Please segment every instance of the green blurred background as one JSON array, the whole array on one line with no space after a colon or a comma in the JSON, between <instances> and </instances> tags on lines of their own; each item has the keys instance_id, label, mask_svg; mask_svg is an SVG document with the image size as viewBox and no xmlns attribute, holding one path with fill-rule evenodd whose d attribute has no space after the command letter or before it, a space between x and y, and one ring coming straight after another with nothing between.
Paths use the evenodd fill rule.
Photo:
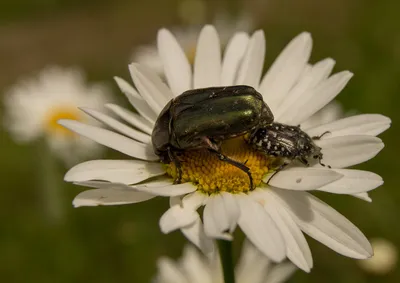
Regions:
<instances>
[{"instance_id":1,"label":"green blurred background","mask_svg":"<svg viewBox=\"0 0 400 283\"><path fill-rule=\"evenodd\" d=\"M17 145L1 130L0 166L1 178L1 189L0 277L2 282L149 282L156 271L155 261L159 255L180 256L184 237L178 232L162 236L158 226L158 219L168 207L167 199L157 199L137 205L73 209L71 201L81 188L63 183L62 176L67 169L59 165L62 206L66 217L60 222L50 222L44 213L37 165L40 158L34 145L26 146ZM312 62L330 56L338 62L334 70L350 70L356 74L348 86L338 97L345 110L354 110L365 113L381 113L392 118L393 127L381 136L387 147L374 159L358 167L376 172L384 178L386 184L370 194L373 199L371 204L351 197L317 194L345 215L369 237L383 237L400 246L400 194L397 176L400 139L398 132L400 79L400 3L395 0L378 1L346 0L327 1L311 0L272 0L212 1L206 1L208 20L220 10L234 15L244 11L250 14L257 28L264 28L267 39L267 67L290 39L302 31L310 31L314 39ZM179 25L180 20L177 10L180 1L150 0L144 1L122 0L38 0L0 0L0 91L12 84L22 75L30 74L50 64L65 66L80 66L86 70L90 81L105 81L119 94L111 78L116 75L129 79L127 65L133 49L137 45L153 42L158 28ZM400 268L386 275L369 275L359 268L356 261L339 255L313 240L309 239L316 265L310 275L298 271L289 282L400 282ZM121 104L126 103L121 93L117 98ZM117 157L118 153L110 152L106 157Z\"/></svg>"}]
</instances>

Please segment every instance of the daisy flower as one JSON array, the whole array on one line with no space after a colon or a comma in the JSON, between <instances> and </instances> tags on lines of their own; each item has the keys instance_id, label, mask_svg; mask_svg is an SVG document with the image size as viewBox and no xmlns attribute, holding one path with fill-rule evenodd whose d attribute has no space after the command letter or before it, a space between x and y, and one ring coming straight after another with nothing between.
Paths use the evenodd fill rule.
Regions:
<instances>
[{"instance_id":1,"label":"daisy flower","mask_svg":"<svg viewBox=\"0 0 400 283\"><path fill-rule=\"evenodd\" d=\"M252 28L252 21L248 16L242 15L239 19L234 21L223 14L220 14L215 17L214 25L218 31L221 47L219 48L224 48L233 34L238 31L249 32ZM178 26L172 29L174 35L187 57L190 63L193 64L195 59L197 43L197 39L202 27L201 25L187 25L183 26ZM135 62L150 68L160 76L164 76L164 72L163 61L159 54L156 43L140 46L135 49L131 57L132 62Z\"/></svg>"},{"instance_id":2,"label":"daisy flower","mask_svg":"<svg viewBox=\"0 0 400 283\"><path fill-rule=\"evenodd\" d=\"M153 282L156 283L189 283L193 282L212 283L224 283L223 274L220 260L218 256L209 259L205 257L200 253L191 245L187 245L184 249L182 257L176 262L167 257L163 257L158 260L158 272ZM275 265L248 241L244 241L241 256L235 269L235 283L278 283L285 282L296 270L295 266L289 262L286 262Z\"/></svg>"},{"instance_id":3,"label":"daisy flower","mask_svg":"<svg viewBox=\"0 0 400 283\"><path fill-rule=\"evenodd\" d=\"M57 123L58 119L70 119L85 122L89 122L87 116L82 114L77 108L79 106L88 106L101 107L109 98L108 90L101 84L87 85L83 74L80 70L74 69L64 69L57 67L48 67L39 72L37 76L24 79L19 82L8 90L4 95L5 112L4 126L10 133L16 142L21 143L29 143L37 140L43 138L53 153L68 164L81 160L86 156L98 154L102 148L96 143L86 138L81 137L72 133Z\"/></svg>"},{"instance_id":4,"label":"daisy flower","mask_svg":"<svg viewBox=\"0 0 400 283\"><path fill-rule=\"evenodd\" d=\"M311 253L303 232L339 253L354 258L363 259L372 256L372 249L368 241L358 228L337 211L311 194L312 191L323 191L338 194L350 195L369 200L367 192L383 184L381 177L371 172L344 168L364 162L374 157L383 147L382 141L375 136L390 127L390 119L378 114L367 114L350 117L314 127L302 129L311 136L317 136L327 131L316 144L322 148L323 162L332 168L324 167L316 162L307 167L296 161L270 178L275 169L271 158L252 149L240 137L222 144L222 151L234 160L245 163L249 167L256 188L250 190L248 176L238 169L201 150L187 151L182 154L182 184L171 184L176 174L173 166L160 164L153 150L150 137L156 118L165 105L174 97L187 90L214 86L249 85L258 90L275 115L275 121L291 125L300 125L336 97L353 75L348 70L330 75L335 62L328 58L314 64L308 63L313 42L309 33L301 33L288 44L266 73L262 76L265 52L265 40L263 31L257 31L250 36L243 32L236 33L228 43L222 57L219 38L215 27L207 25L203 28L198 39L193 71L184 51L174 36L166 28L158 32L158 50L164 66L167 85L151 70L138 64L131 64L129 68L137 90L118 77L117 82L139 114L133 113L112 103L106 106L116 115L132 127L96 110L83 109L90 115L109 126L110 130L87 125L76 121L62 120L58 122L71 130L132 157L127 160L95 160L76 165L66 175L64 180L95 188L81 193L72 201L75 206L115 205L141 202L157 196L170 197L170 207L160 218L160 228L165 234L178 229L193 243L206 253L213 252L213 238L231 240L233 232L238 225L250 241L266 256L276 263L287 257L302 270L309 271L313 265ZM202 218L197 210L203 206Z\"/></svg>"}]
</instances>

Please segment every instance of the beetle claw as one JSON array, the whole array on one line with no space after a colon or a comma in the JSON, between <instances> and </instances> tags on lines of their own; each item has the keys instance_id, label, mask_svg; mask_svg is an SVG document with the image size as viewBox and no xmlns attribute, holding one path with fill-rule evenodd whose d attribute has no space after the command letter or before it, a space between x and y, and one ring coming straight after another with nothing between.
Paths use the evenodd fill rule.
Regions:
<instances>
[{"instance_id":1,"label":"beetle claw","mask_svg":"<svg viewBox=\"0 0 400 283\"><path fill-rule=\"evenodd\" d=\"M177 177L174 181L173 183L174 185L179 184L181 184L181 178L179 177Z\"/></svg>"},{"instance_id":2,"label":"beetle claw","mask_svg":"<svg viewBox=\"0 0 400 283\"><path fill-rule=\"evenodd\" d=\"M324 167L328 167L329 169L333 168L329 165L327 165L321 162L322 158L322 157L318 159L320 160L318 160L320 165Z\"/></svg>"}]
</instances>

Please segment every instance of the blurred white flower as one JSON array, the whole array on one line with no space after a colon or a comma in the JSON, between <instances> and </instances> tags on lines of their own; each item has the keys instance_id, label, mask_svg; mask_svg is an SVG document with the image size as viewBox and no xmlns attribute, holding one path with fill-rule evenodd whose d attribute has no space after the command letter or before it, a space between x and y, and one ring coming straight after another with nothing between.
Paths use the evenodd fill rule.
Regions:
<instances>
[{"instance_id":1,"label":"blurred white flower","mask_svg":"<svg viewBox=\"0 0 400 283\"><path fill-rule=\"evenodd\" d=\"M74 206L120 205L142 202L158 196L170 197L170 207L160 219L160 228L165 234L180 229L185 236L207 254L213 251L213 239L233 240L233 231L239 226L249 240L266 256L276 263L288 258L300 268L308 272L314 266L310 249L303 232L314 238L340 254L359 259L369 258L372 254L370 243L358 228L337 211L310 193L314 191L323 191L336 194L350 195L369 200L368 192L383 184L382 177L372 172L346 168L362 163L376 156L384 146L382 140L376 136L390 127L391 119L379 114L366 114L349 117L311 128L302 127L304 122L335 98L345 86L353 74L348 71L331 74L335 61L328 58L313 64L308 63L312 47L311 35L305 32L295 37L284 49L266 73L262 76L265 53L265 34L259 30L250 35L243 32L235 33L222 54L218 33L213 26L205 26L199 36L193 68L175 37L166 28L158 32L158 47L165 71L167 85L152 70L138 64L130 64L130 71L137 90L118 77L117 82L139 114L135 114L116 105L106 105L117 116L128 123L131 127L96 110L82 109L114 130L108 130L69 120L62 120L58 122L73 131L132 157L132 160L94 160L77 165L66 174L64 180L95 188L81 193L74 199ZM151 136L157 117L170 100L188 90L217 86L246 85L254 87L259 92L274 114L276 122L292 125L299 125L310 137L324 135L315 141L323 154L323 162L332 168L325 167L312 159L307 167L297 161L280 171L270 180L271 173L276 173L272 157L254 150L240 138L225 142L224 154L239 162L245 163L251 172L255 188L249 188L249 177L237 168L221 161L207 151L189 150L182 153L179 158L182 162L182 184L173 184L174 166L160 164L151 141ZM202 218L197 210L204 206Z\"/></svg>"},{"instance_id":2,"label":"blurred white flower","mask_svg":"<svg viewBox=\"0 0 400 283\"><path fill-rule=\"evenodd\" d=\"M224 48L233 34L239 31L246 32L251 32L253 24L251 18L247 15L244 14L236 20L231 19L225 14L218 14L214 21L214 25L218 32L221 46L221 48ZM172 29L172 31L191 64L194 64L195 57L198 38L203 25L187 25L185 26L178 26ZM131 57L131 62L136 62L151 69L161 76L164 76L164 71L163 62L159 55L156 42L148 45L138 46L134 51Z\"/></svg>"},{"instance_id":3,"label":"blurred white flower","mask_svg":"<svg viewBox=\"0 0 400 283\"><path fill-rule=\"evenodd\" d=\"M28 143L39 139L44 138L52 152L68 164L70 164L80 160L84 157L93 156L99 153L101 148L97 143L68 131L56 122L60 119L70 119L83 122L87 122L93 120L82 114L77 107L91 105L89 106L101 107L105 102L110 100L108 89L104 86L99 84L87 85L83 73L77 69L63 69L59 67L48 67L39 72L37 76L23 79L9 89L4 95L5 112L4 126L10 133L15 141L19 143Z\"/></svg>"},{"instance_id":4,"label":"blurred white flower","mask_svg":"<svg viewBox=\"0 0 400 283\"><path fill-rule=\"evenodd\" d=\"M367 272L379 275L383 275L389 273L397 267L398 257L398 250L396 246L391 242L386 239L380 238L369 239L373 248L374 254L372 257L366 260L358 261L360 267Z\"/></svg>"},{"instance_id":5,"label":"blurred white flower","mask_svg":"<svg viewBox=\"0 0 400 283\"><path fill-rule=\"evenodd\" d=\"M158 273L155 278L154 283L191 283L195 282L208 283L224 283L221 263L217 252L212 259L210 259L201 254L191 245L187 245L184 249L182 257L176 262L169 258L163 257L158 260ZM235 269L235 283L281 283L286 281L295 272L296 268L292 263L286 262L278 264L274 264L266 257L262 254L249 242L245 240L239 261Z\"/></svg>"}]
</instances>

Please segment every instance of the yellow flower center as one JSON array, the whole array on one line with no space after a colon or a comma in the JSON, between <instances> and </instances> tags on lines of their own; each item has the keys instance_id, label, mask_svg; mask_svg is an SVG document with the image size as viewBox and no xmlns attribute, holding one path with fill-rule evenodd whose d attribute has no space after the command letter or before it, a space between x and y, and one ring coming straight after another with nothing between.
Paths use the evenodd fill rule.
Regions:
<instances>
[{"instance_id":1,"label":"yellow flower center","mask_svg":"<svg viewBox=\"0 0 400 283\"><path fill-rule=\"evenodd\" d=\"M232 193L247 192L251 190L249 177L244 171L226 162L222 161L214 154L205 149L193 150L183 152L178 158L181 162L182 176L181 182L191 182L196 185L200 191L210 194L224 191ZM222 143L221 152L228 157L243 164L249 168L253 181L253 186L256 187L260 185L264 176L268 173L272 160L262 153L256 151L249 146L245 141L243 137L233 138ZM171 163L166 167L167 172L171 177L176 178L177 174L175 165Z\"/></svg>"},{"instance_id":2,"label":"yellow flower center","mask_svg":"<svg viewBox=\"0 0 400 283\"><path fill-rule=\"evenodd\" d=\"M58 108L51 109L48 113L45 119L45 128L48 133L49 134L53 134L60 135L69 136L73 137L75 134L71 131L65 128L57 123L58 120L62 119L81 120L81 116L77 108L75 107L56 107Z\"/></svg>"}]
</instances>

